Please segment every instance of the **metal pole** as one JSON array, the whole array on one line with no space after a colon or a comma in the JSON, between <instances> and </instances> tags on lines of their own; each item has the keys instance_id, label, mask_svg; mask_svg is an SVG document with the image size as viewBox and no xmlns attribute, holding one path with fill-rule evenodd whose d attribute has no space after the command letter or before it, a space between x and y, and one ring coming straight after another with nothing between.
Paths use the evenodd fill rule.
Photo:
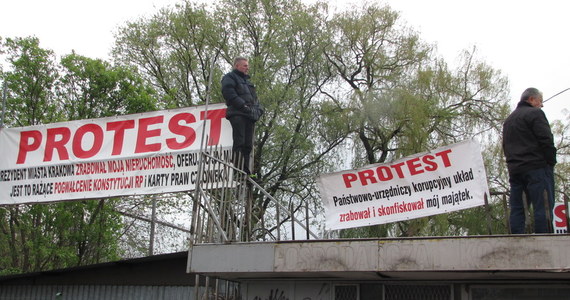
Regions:
<instances>
[{"instance_id":1,"label":"metal pole","mask_svg":"<svg viewBox=\"0 0 570 300\"><path fill-rule=\"evenodd\" d=\"M3 85L3 94L2 98L3 98L2 110L2 114L0 120L0 128L4 128L4 123L6 107L7 91L7 84L6 80L4 80Z\"/></svg>"},{"instance_id":2,"label":"metal pole","mask_svg":"<svg viewBox=\"0 0 570 300\"><path fill-rule=\"evenodd\" d=\"M545 189L544 188L543 194L543 198L544 202L546 219L547 223L547 229L549 233L553 233L553 227L552 216L553 208L551 208L549 202L550 202L548 198L549 198L548 191Z\"/></svg>"},{"instance_id":3,"label":"metal pole","mask_svg":"<svg viewBox=\"0 0 570 300\"><path fill-rule=\"evenodd\" d=\"M567 197L565 193L564 195L564 210L566 213L566 233L570 233L570 213L568 210L568 195Z\"/></svg>"},{"instance_id":4,"label":"metal pole","mask_svg":"<svg viewBox=\"0 0 570 300\"><path fill-rule=\"evenodd\" d=\"M199 300L205 300L210 298L208 296L210 284L210 276L205 276L204 292L201 299Z\"/></svg>"},{"instance_id":5,"label":"metal pole","mask_svg":"<svg viewBox=\"0 0 570 300\"><path fill-rule=\"evenodd\" d=\"M570 90L570 88L567 88L558 93L554 95L543 101L543 103L544 103L561 94L569 90Z\"/></svg>"},{"instance_id":6,"label":"metal pole","mask_svg":"<svg viewBox=\"0 0 570 300\"><path fill-rule=\"evenodd\" d=\"M308 240L310 239L309 228L309 204L307 199L305 199L305 211L306 227L306 231L305 229L306 235L306 239Z\"/></svg>"},{"instance_id":7,"label":"metal pole","mask_svg":"<svg viewBox=\"0 0 570 300\"><path fill-rule=\"evenodd\" d=\"M156 196L153 196L152 201L152 213L151 220L150 233L149 252L149 256L152 256L154 252L154 246L155 232L156 212L156 205L157 199L156 201Z\"/></svg>"},{"instance_id":8,"label":"metal pole","mask_svg":"<svg viewBox=\"0 0 570 300\"><path fill-rule=\"evenodd\" d=\"M219 50L214 57L212 59L210 66L210 73L209 75L207 88L205 108L205 115L204 120L207 120L209 101L210 103L211 93L211 89L213 77L213 71L214 65L217 60L218 54L219 56ZM205 136L205 132L206 132L205 126L203 126L201 139L200 148L200 152L204 151L203 150ZM200 173L198 173L198 176L200 176Z\"/></svg>"},{"instance_id":9,"label":"metal pole","mask_svg":"<svg viewBox=\"0 0 570 300\"><path fill-rule=\"evenodd\" d=\"M292 236L292 240L296 240L295 236L295 232L294 211L294 207L292 201L290 204L290 214L291 220Z\"/></svg>"},{"instance_id":10,"label":"metal pole","mask_svg":"<svg viewBox=\"0 0 570 300\"><path fill-rule=\"evenodd\" d=\"M219 281L219 280L217 277L215 280L215 287L214 296L214 300L217 300L218 298Z\"/></svg>"},{"instance_id":11,"label":"metal pole","mask_svg":"<svg viewBox=\"0 0 570 300\"><path fill-rule=\"evenodd\" d=\"M484 198L484 203L486 211L486 217L488 234L492 236L491 214L491 211L488 200L488 196L487 193L485 193Z\"/></svg>"},{"instance_id":12,"label":"metal pole","mask_svg":"<svg viewBox=\"0 0 570 300\"><path fill-rule=\"evenodd\" d=\"M194 298L195 300L199 300L199 296L200 282L200 275L198 274L196 274L195 277L194 287L195 291L195 296Z\"/></svg>"},{"instance_id":13,"label":"metal pole","mask_svg":"<svg viewBox=\"0 0 570 300\"><path fill-rule=\"evenodd\" d=\"M526 192L523 192L522 195L523 204L525 219L525 232L529 232L529 227L532 228L532 223L531 221L532 219L530 215L529 206L528 200ZM531 233L534 230L530 230Z\"/></svg>"},{"instance_id":14,"label":"metal pole","mask_svg":"<svg viewBox=\"0 0 570 300\"><path fill-rule=\"evenodd\" d=\"M198 225L199 205L200 193L199 189L201 182L201 178L203 165L202 158L198 163L198 171L196 184L195 189L193 205L192 210L192 218L190 227L189 242L189 249L187 265L187 271L190 271L192 259L192 249L195 242L197 229ZM208 106L211 95L211 88L212 84L213 74L214 65L220 52L218 50L216 54L212 59L210 67L210 72L207 86L208 90L206 94L206 103L205 116L204 120L207 120ZM200 150L199 154L201 157L203 149L205 132L205 126L203 126L202 135L200 145ZM195 300L198 300L197 296Z\"/></svg>"},{"instance_id":15,"label":"metal pole","mask_svg":"<svg viewBox=\"0 0 570 300\"><path fill-rule=\"evenodd\" d=\"M508 208L507 199L507 195L505 192L502 196L503 207L505 214L505 228L507 229L507 233L509 234L513 233L511 231L509 219L510 217L510 212Z\"/></svg>"},{"instance_id":16,"label":"metal pole","mask_svg":"<svg viewBox=\"0 0 570 300\"><path fill-rule=\"evenodd\" d=\"M195 232L197 225L195 221L197 215L198 203L197 203L200 196L199 188L201 183L201 178L203 167L203 162L204 160L201 156L203 150L206 128L203 126L200 144L200 148L199 152L200 158L198 164L198 172L196 182L194 197L194 203L192 211L192 220L190 242L190 247L193 245L196 232ZM210 72L209 76L206 96L205 115L204 120L207 120L208 108L209 103L211 95L211 89L214 65L216 61L219 54L219 50L212 59L210 67Z\"/></svg>"}]
</instances>

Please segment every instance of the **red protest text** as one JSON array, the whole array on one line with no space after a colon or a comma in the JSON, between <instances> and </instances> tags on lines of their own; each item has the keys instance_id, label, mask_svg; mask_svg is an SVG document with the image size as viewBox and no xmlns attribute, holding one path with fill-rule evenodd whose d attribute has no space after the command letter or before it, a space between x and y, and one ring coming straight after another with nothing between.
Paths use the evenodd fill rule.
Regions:
<instances>
[{"instance_id":1,"label":"red protest text","mask_svg":"<svg viewBox=\"0 0 570 300\"><path fill-rule=\"evenodd\" d=\"M452 151L450 148L433 154L429 154L411 159L391 165L382 165L376 168L371 169L367 169L353 173L346 173L342 174L343 181L346 188L350 188L358 185L363 186L391 180L395 178L403 178L420 174L427 172L432 172L437 170L440 168L446 168L451 166L451 161L449 155Z\"/></svg>"},{"instance_id":2,"label":"red protest text","mask_svg":"<svg viewBox=\"0 0 570 300\"><path fill-rule=\"evenodd\" d=\"M197 122L198 117L201 121L209 121L208 145L217 145L220 139L222 124L222 120L225 116L225 109L201 111L199 116L188 112L182 112L168 117L161 115L116 121L111 121L99 123L89 123L76 128L69 126L65 126L49 128L44 132L37 130L20 131L19 149L16 164L25 164L28 154L42 155L44 162L64 161L69 160L71 155L79 159L88 159L102 154L103 149L110 149L110 153L103 153L114 157L119 157L130 154L139 154L155 152L166 150L171 151L185 149L196 142L196 131L190 126ZM125 138L135 136L129 140Z\"/></svg>"}]
</instances>

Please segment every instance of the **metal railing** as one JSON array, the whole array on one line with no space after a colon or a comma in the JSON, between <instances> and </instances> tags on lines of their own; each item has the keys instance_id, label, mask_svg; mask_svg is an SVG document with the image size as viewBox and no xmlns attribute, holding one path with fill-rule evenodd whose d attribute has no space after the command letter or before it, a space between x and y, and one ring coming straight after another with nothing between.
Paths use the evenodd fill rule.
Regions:
<instances>
[{"instance_id":1,"label":"metal railing","mask_svg":"<svg viewBox=\"0 0 570 300\"><path fill-rule=\"evenodd\" d=\"M209 150L200 152L200 163L199 171L202 176L198 176L195 189L192 213L192 223L190 231L190 239L192 244L261 241L276 241L286 239L294 239L295 228L305 231L307 238L318 239L317 235L310 230L308 224L300 221L292 210L263 189L253 177L243 171L238 166L243 163L243 159L221 154L225 152L218 148L211 147ZM309 219L306 212L304 218Z\"/></svg>"},{"instance_id":2,"label":"metal railing","mask_svg":"<svg viewBox=\"0 0 570 300\"><path fill-rule=\"evenodd\" d=\"M211 147L200 153L200 163L199 171L204 176L199 176L194 195L192 214L192 224L190 230L190 239L192 244L201 243L215 243L265 241L294 240L296 229L306 232L306 239L319 239L317 235L310 230L308 222L308 211L304 212L305 223L298 219L294 209L276 199L270 194L253 178L239 167L243 163L243 159L232 157L230 149L225 151L219 148ZM502 205L505 230L498 230L500 232L511 233L509 221L510 209L508 201L508 192L491 192L489 196L494 198L499 197ZM485 195L485 210L488 235L498 234L497 228L493 233L491 202ZM524 209L526 220L527 232L531 233L533 221L532 213L525 195L523 195ZM553 213L548 213L547 218L552 233ZM546 212L552 212L545 194ZM569 220L569 212L566 210L566 219ZM570 222L567 222L568 232L570 232ZM564 195L566 208L568 200Z\"/></svg>"},{"instance_id":3,"label":"metal railing","mask_svg":"<svg viewBox=\"0 0 570 300\"><path fill-rule=\"evenodd\" d=\"M239 282L230 281L197 274L195 276L195 292L194 299L199 300L237 300L241 299L241 293L240 286Z\"/></svg>"}]
</instances>

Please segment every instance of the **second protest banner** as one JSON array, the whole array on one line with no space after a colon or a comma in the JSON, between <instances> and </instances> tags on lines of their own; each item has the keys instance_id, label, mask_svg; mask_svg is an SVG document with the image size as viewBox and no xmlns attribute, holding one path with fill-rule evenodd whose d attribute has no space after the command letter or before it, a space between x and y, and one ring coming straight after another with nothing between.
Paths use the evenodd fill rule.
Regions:
<instances>
[{"instance_id":1,"label":"second protest banner","mask_svg":"<svg viewBox=\"0 0 570 300\"><path fill-rule=\"evenodd\" d=\"M484 204L484 198L488 193L487 179L479 145L473 139L404 158L387 164L376 164L357 169L321 175L317 181L326 213L326 226L330 229L342 229L388 223L433 215L475 207Z\"/></svg>"}]
</instances>

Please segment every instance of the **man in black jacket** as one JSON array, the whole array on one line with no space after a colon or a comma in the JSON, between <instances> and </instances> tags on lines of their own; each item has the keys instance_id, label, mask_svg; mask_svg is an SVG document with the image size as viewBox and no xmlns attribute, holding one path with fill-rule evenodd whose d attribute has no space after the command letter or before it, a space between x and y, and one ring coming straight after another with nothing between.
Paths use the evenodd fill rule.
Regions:
<instances>
[{"instance_id":1,"label":"man in black jacket","mask_svg":"<svg viewBox=\"0 0 570 300\"><path fill-rule=\"evenodd\" d=\"M234 163L241 161L245 172L250 175L250 157L253 145L254 124L263 113L262 109L257 98L255 87L249 80L249 67L248 60L243 57L238 57L234 59L233 70L222 77L222 94L227 104L226 117L230 122L232 127Z\"/></svg>"},{"instance_id":2,"label":"man in black jacket","mask_svg":"<svg viewBox=\"0 0 570 300\"><path fill-rule=\"evenodd\" d=\"M534 231L538 233L546 233L551 232L551 224L547 221L552 220L552 214L554 203L554 184L553 169L556 162L556 150L550 126L546 117L541 108L543 100L542 92L535 88L529 88L524 91L516 108L505 121L503 125L503 148L509 173L510 193L510 206L511 210L510 219L511 233L516 234L524 233L525 225L524 206L522 196L524 190L529 204L533 205L535 226Z\"/></svg>"}]
</instances>

